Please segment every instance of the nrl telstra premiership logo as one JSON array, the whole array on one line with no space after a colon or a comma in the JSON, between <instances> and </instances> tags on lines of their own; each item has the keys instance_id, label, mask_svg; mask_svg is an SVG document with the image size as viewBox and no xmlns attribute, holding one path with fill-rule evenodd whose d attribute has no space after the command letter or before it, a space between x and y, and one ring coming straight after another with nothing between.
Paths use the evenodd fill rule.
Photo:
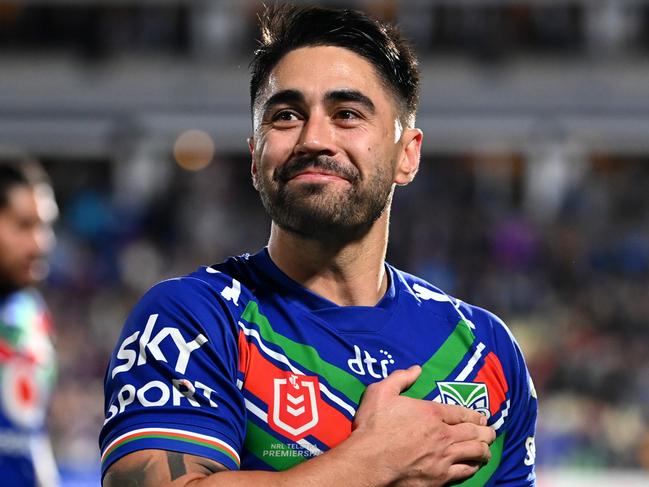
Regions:
<instances>
[{"instance_id":1,"label":"nrl telstra premiership logo","mask_svg":"<svg viewBox=\"0 0 649 487\"><path fill-rule=\"evenodd\" d=\"M489 409L489 398L486 384L482 383L458 382L437 382L438 388L442 403L446 404L457 405L475 410L488 418L491 416Z\"/></svg>"},{"instance_id":2,"label":"nrl telstra premiership logo","mask_svg":"<svg viewBox=\"0 0 649 487\"><path fill-rule=\"evenodd\" d=\"M269 425L275 430L295 441L302 439L319 422L318 409L319 385L317 376L310 377L288 373L285 378L274 378L273 401L270 406L269 417Z\"/></svg>"}]
</instances>

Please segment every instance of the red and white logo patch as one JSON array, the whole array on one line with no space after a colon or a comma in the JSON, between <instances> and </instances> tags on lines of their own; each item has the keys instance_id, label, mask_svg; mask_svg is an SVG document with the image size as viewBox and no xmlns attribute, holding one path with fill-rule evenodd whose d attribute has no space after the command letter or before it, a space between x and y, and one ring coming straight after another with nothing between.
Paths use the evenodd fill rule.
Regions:
<instances>
[{"instance_id":1,"label":"red and white logo patch","mask_svg":"<svg viewBox=\"0 0 649 487\"><path fill-rule=\"evenodd\" d=\"M39 384L36 367L28 361L18 359L9 361L4 364L0 389L3 408L10 420L23 427L28 428L36 427L41 424L44 418L47 398L43 385Z\"/></svg>"},{"instance_id":2,"label":"red and white logo patch","mask_svg":"<svg viewBox=\"0 0 649 487\"><path fill-rule=\"evenodd\" d=\"M309 430L316 426L319 420L318 413L319 384L317 376L311 377L287 373L285 378L274 378L273 401L270 407L268 422L273 429L294 441L297 441L305 437Z\"/></svg>"}]
</instances>

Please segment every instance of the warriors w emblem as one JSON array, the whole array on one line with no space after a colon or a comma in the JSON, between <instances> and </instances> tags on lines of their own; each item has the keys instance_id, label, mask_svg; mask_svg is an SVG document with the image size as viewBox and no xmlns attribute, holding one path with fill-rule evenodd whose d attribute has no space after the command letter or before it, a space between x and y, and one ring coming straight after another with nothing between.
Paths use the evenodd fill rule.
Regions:
<instances>
[{"instance_id":1,"label":"warriors w emblem","mask_svg":"<svg viewBox=\"0 0 649 487\"><path fill-rule=\"evenodd\" d=\"M486 384L482 383L456 382L437 382L442 403L447 404L452 404L461 406L475 410L489 418L491 415L489 409L489 398Z\"/></svg>"},{"instance_id":2,"label":"warriors w emblem","mask_svg":"<svg viewBox=\"0 0 649 487\"><path fill-rule=\"evenodd\" d=\"M290 374L287 378L274 379L274 388L273 401L269 413L269 424L273 429L295 441L303 438L309 430L313 428L319 421L317 405L317 401L319 394L319 385L317 377L309 377L300 375Z\"/></svg>"}]
</instances>

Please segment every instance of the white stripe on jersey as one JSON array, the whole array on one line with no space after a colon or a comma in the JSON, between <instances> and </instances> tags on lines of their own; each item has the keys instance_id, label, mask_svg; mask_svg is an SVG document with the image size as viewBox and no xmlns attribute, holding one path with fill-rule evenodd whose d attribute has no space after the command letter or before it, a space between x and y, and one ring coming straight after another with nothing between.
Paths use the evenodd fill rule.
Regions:
<instances>
[{"instance_id":1,"label":"white stripe on jersey","mask_svg":"<svg viewBox=\"0 0 649 487\"><path fill-rule=\"evenodd\" d=\"M239 321L239 325L242 329L245 335L252 337L255 339L262 351L279 362L280 362L288 366L293 373L300 375L306 375L294 366L287 357L267 347L264 343L257 330L247 328L243 323ZM329 390L327 386L319 382L319 387L322 393L330 400L345 410L353 417L356 411L354 407L348 404Z\"/></svg>"},{"instance_id":2,"label":"white stripe on jersey","mask_svg":"<svg viewBox=\"0 0 649 487\"><path fill-rule=\"evenodd\" d=\"M458 375L455 379L457 381L464 381L470 374L473 370L475 366L480 359L482 355L482 353L486 347L483 343L479 343L477 347L475 352L468 362L464 368Z\"/></svg>"}]
</instances>

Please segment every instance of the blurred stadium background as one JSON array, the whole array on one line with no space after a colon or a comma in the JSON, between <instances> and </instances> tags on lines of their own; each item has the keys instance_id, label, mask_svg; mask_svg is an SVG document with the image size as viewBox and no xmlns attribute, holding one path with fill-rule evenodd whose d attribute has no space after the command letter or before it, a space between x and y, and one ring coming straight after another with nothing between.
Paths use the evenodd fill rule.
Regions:
<instances>
[{"instance_id":1,"label":"blurred stadium background","mask_svg":"<svg viewBox=\"0 0 649 487\"><path fill-rule=\"evenodd\" d=\"M358 1L317 2L326 5L355 7L400 24L415 45L421 58L423 85L418 124L426 133L420 176L410 188L396 192L389 258L394 264L425 277L454 295L497 312L513 329L525 351L538 390L541 410L537 441L540 487L649 484L649 0L404 0ZM58 243L44 290L57 324L60 376L52 406L51 431L66 487L98 484L97 434L102 422L102 375L123 320L136 299L154 282L265 244L269 224L250 184L246 137L250 131L247 67L256 37L255 16L262 2L203 0L0 0L0 151L23 151L41 159L51 173L62 212L58 227Z\"/></svg>"}]
</instances>

